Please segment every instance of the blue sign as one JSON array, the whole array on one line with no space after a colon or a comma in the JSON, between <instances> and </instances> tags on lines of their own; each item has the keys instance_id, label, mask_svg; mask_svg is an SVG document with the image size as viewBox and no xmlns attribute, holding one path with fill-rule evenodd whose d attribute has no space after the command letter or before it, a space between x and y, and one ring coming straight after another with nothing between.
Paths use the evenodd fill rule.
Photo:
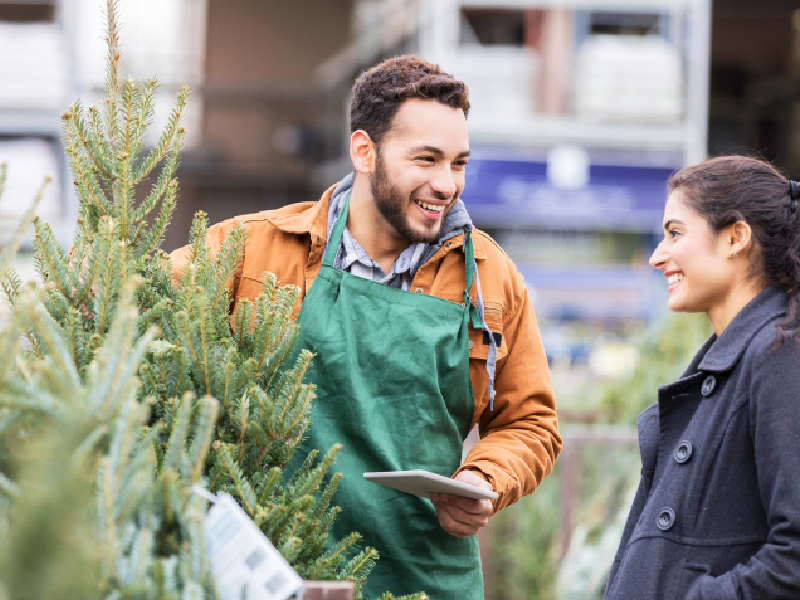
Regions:
<instances>
[{"instance_id":1,"label":"blue sign","mask_svg":"<svg viewBox=\"0 0 800 600\"><path fill-rule=\"evenodd\" d=\"M463 199L472 219L478 227L537 227L553 229L604 229L649 232L660 231L666 194L666 180L677 169L662 167L605 165L595 164L589 165L587 183L577 189L554 186L548 179L547 162L472 158L467 168L467 179Z\"/></svg>"}]
</instances>

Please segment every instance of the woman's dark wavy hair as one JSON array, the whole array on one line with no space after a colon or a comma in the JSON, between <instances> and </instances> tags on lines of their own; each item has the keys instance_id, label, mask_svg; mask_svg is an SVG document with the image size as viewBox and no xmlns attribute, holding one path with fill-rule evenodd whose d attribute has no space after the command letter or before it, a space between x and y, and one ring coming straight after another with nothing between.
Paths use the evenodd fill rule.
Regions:
<instances>
[{"instance_id":1,"label":"woman's dark wavy hair","mask_svg":"<svg viewBox=\"0 0 800 600\"><path fill-rule=\"evenodd\" d=\"M780 284L790 295L789 308L786 317L777 324L780 344L787 334L800 343L800 216L791 200L790 183L773 165L761 159L747 156L724 156L709 159L676 172L668 182L669 193L680 190L688 207L702 216L716 232L738 221L744 221L750 226L756 243L749 252L752 268L751 276L764 278L768 284Z\"/></svg>"},{"instance_id":2,"label":"woman's dark wavy hair","mask_svg":"<svg viewBox=\"0 0 800 600\"><path fill-rule=\"evenodd\" d=\"M380 144L385 134L391 129L395 115L404 101L414 98L434 100L456 109L462 109L466 118L469 109L468 88L463 82L441 70L439 66L412 55L400 55L386 60L362 73L356 80L351 91L350 112L351 133L360 130L365 131L376 145Z\"/></svg>"}]
</instances>

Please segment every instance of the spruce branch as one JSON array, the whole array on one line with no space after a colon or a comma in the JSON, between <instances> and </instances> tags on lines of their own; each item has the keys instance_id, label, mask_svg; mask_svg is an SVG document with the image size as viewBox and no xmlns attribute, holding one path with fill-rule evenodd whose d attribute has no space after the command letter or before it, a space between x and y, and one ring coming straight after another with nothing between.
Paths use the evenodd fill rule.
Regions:
<instances>
[{"instance_id":1,"label":"spruce branch","mask_svg":"<svg viewBox=\"0 0 800 600\"><path fill-rule=\"evenodd\" d=\"M202 400L200 413L195 424L195 434L189 449L187 460L191 467L188 479L191 483L196 483L200 481L202 476L208 451L210 447L219 408L219 402L211 397L207 397Z\"/></svg>"},{"instance_id":2,"label":"spruce branch","mask_svg":"<svg viewBox=\"0 0 800 600\"><path fill-rule=\"evenodd\" d=\"M257 503L255 494L249 482L244 476L241 470L231 456L229 445L223 443L218 445L217 450L218 454L221 458L234 487L237 497L242 504L242 508L252 517L256 514Z\"/></svg>"},{"instance_id":3,"label":"spruce branch","mask_svg":"<svg viewBox=\"0 0 800 600\"><path fill-rule=\"evenodd\" d=\"M351 580L356 584L356 588L360 589L370 573L379 557L378 552L372 548L367 548L355 556L343 567L338 576L339 580Z\"/></svg>"},{"instance_id":4,"label":"spruce branch","mask_svg":"<svg viewBox=\"0 0 800 600\"><path fill-rule=\"evenodd\" d=\"M174 407L170 440L161 466L162 470L167 470L179 472L181 466L180 462L183 454L185 439L190 427L191 407L194 400L194 394L190 392L186 392L179 402L175 403Z\"/></svg>"},{"instance_id":5,"label":"spruce branch","mask_svg":"<svg viewBox=\"0 0 800 600\"><path fill-rule=\"evenodd\" d=\"M133 174L132 180L135 185L141 182L155 167L164 157L169 150L173 148L173 140L178 134L179 138L183 133L183 129L180 125L180 121L190 93L188 86L182 86L176 95L174 108L171 113L166 127L157 141L154 148L147 156Z\"/></svg>"},{"instance_id":6,"label":"spruce branch","mask_svg":"<svg viewBox=\"0 0 800 600\"><path fill-rule=\"evenodd\" d=\"M67 269L68 260L66 255L52 232L49 224L43 222L36 216L33 220L35 234L33 244L36 253L35 262L39 277L45 282L50 282L54 285L54 289L66 297L70 295L70 278Z\"/></svg>"},{"instance_id":7,"label":"spruce branch","mask_svg":"<svg viewBox=\"0 0 800 600\"><path fill-rule=\"evenodd\" d=\"M91 130L87 129L84 115L79 100L71 108L68 112L70 130L74 131L76 139L80 141L83 151L100 174L106 181L111 182L115 178L111 161L101 143L99 143L98 138ZM97 114L96 108L90 107L89 111L90 119Z\"/></svg>"},{"instance_id":8,"label":"spruce branch","mask_svg":"<svg viewBox=\"0 0 800 600\"><path fill-rule=\"evenodd\" d=\"M178 187L178 183L176 179L172 179L168 184L166 194L162 200L161 208L157 217L142 241L138 248L134 253L135 264L137 271L142 271L147 261L149 261L152 253L156 250L163 240L165 232L175 208L175 203ZM134 242L138 240L138 232L141 229L137 229L137 233L133 238ZM144 216L140 223L144 223Z\"/></svg>"},{"instance_id":9,"label":"spruce branch","mask_svg":"<svg viewBox=\"0 0 800 600\"><path fill-rule=\"evenodd\" d=\"M117 108L119 89L119 64L121 56L120 52L119 33L117 22L117 0L107 0L106 5L107 26L106 39L107 46L106 89L106 104L104 112L106 130L108 137L108 143L112 152L116 151L118 133Z\"/></svg>"},{"instance_id":10,"label":"spruce branch","mask_svg":"<svg viewBox=\"0 0 800 600\"><path fill-rule=\"evenodd\" d=\"M9 307L13 307L19 297L22 287L22 281L13 266L9 265L0 279L0 284L2 287L6 303Z\"/></svg>"},{"instance_id":11,"label":"spruce branch","mask_svg":"<svg viewBox=\"0 0 800 600\"><path fill-rule=\"evenodd\" d=\"M73 182L80 198L90 200L92 206L102 215L108 215L112 213L112 208L104 192L98 184L94 175L94 167L81 151L80 136L77 129L76 123L80 118L80 103L76 102L69 110L62 115L63 127L68 142L65 147L69 167L74 176ZM113 181L116 176L111 172L109 179ZM81 207L85 213L87 207Z\"/></svg>"}]
</instances>

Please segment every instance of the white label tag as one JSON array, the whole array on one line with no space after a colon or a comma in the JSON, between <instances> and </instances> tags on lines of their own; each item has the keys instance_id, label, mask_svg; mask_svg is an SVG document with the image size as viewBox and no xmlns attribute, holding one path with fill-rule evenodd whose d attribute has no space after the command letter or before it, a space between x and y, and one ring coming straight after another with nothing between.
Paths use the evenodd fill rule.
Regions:
<instances>
[{"instance_id":1,"label":"white label tag","mask_svg":"<svg viewBox=\"0 0 800 600\"><path fill-rule=\"evenodd\" d=\"M222 600L285 600L301 589L303 581L233 498L229 494L219 493L203 523L208 553L218 592Z\"/></svg>"}]
</instances>

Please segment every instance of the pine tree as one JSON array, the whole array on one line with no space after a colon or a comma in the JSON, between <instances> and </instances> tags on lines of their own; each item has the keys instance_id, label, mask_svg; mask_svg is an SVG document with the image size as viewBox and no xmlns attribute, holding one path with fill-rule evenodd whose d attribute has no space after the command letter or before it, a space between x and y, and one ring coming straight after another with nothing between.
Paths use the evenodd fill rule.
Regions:
<instances>
[{"instance_id":1,"label":"pine tree","mask_svg":"<svg viewBox=\"0 0 800 600\"><path fill-rule=\"evenodd\" d=\"M329 548L327 534L340 509L331 504L340 475L330 473L338 448L332 448L320 459L313 451L297 474L284 471L308 425L314 385L302 382L312 354L294 351L298 327L290 318L299 290L276 285L275 276L264 274L264 291L254 302L240 301L231 317L228 282L240 261L247 236L236 228L213 257L205 241L207 218L198 213L191 228L191 262L179 277L174 277L169 257L158 249L174 208L178 190L176 174L185 133L179 123L190 92L180 89L169 122L152 149L145 150L145 133L152 120L157 81L120 81L120 53L115 0L108 0L106 96L103 106L84 110L78 101L62 116L67 157L81 207L71 250L60 247L48 225L34 218L35 262L44 289L27 291L11 268L3 271L2 286L13 309L13 321L0 341L7 350L0 365L0 441L12 456L29 452L50 458L32 462L30 474L59 464L59 476L47 491L37 492L24 459L0 462L0 488L6 492L10 539L22 540L37 523L50 522L43 509L27 520L18 518L31 497L41 497L44 504L76 493L74 527L90 526L94 529L69 560L87 559L101 574L91 579L98 597L165 597L178 593L200 598L212 594L198 525L204 500L186 491L200 481L212 492L225 491L232 495L304 579L354 580L358 593L378 554L373 548L357 551L357 532ZM92 519L82 509L85 491L76 481L93 488Z\"/></svg>"}]
</instances>

